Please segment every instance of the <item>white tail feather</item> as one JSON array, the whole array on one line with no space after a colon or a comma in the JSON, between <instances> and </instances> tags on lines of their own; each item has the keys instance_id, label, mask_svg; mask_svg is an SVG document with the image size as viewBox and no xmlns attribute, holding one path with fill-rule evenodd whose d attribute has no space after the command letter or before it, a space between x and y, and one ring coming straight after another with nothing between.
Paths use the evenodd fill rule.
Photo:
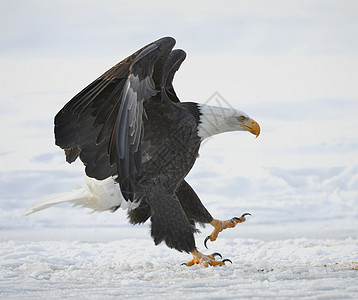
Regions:
<instances>
[{"instance_id":1,"label":"white tail feather","mask_svg":"<svg viewBox=\"0 0 358 300\"><path fill-rule=\"evenodd\" d=\"M115 181L113 177L110 177L101 181L85 176L84 185L75 188L70 192L55 194L51 194L43 196L28 209L24 212L24 216L28 215L43 209L65 202L71 203L75 206L80 206L91 209L98 212L109 210L119 206L124 209L135 208L133 203L126 201L123 197L118 184ZM135 202L135 206L139 205Z\"/></svg>"}]
</instances>

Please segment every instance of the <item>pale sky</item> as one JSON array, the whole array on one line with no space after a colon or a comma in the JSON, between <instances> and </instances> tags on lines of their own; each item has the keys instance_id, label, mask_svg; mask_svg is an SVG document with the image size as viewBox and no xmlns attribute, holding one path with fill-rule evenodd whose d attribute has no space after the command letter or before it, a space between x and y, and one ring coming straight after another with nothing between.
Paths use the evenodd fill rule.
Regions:
<instances>
[{"instance_id":1,"label":"pale sky","mask_svg":"<svg viewBox=\"0 0 358 300\"><path fill-rule=\"evenodd\" d=\"M163 36L173 36L177 41L176 47L186 50L187 57L175 80L176 91L183 100L204 102L216 92L220 93L230 105L246 112L261 124L262 135L256 140L248 135L223 135L209 141L202 150L209 158L219 151L231 161L241 155L247 157L242 168L279 167L295 168L313 166L347 166L357 161L358 137L358 2L341 0L301 1L182 1L175 3L164 1L15 1L0 2L0 83L1 122L0 157L2 171L67 168L62 151L53 144L53 118L57 111L78 92L110 67L146 44Z\"/></svg>"}]
</instances>

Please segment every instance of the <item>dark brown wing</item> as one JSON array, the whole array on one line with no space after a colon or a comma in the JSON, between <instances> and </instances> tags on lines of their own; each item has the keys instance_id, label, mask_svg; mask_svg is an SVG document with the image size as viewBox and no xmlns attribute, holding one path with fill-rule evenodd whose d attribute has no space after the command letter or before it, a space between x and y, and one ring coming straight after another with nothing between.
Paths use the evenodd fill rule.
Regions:
<instances>
[{"instance_id":1,"label":"dark brown wing","mask_svg":"<svg viewBox=\"0 0 358 300\"><path fill-rule=\"evenodd\" d=\"M186 58L186 54L183 50L179 49L176 49L171 52L166 61L166 63L164 69L163 79L165 83L166 91L167 94L171 101L176 102L180 102L180 101L176 94L172 83L174 76L176 72L180 67L182 63L185 59Z\"/></svg>"},{"instance_id":2,"label":"dark brown wing","mask_svg":"<svg viewBox=\"0 0 358 300\"><path fill-rule=\"evenodd\" d=\"M141 171L141 155L140 146L143 133L142 117L143 113L143 101L154 96L163 85L163 67L170 52L174 46L175 42L174 38L166 37L147 45L106 72L84 89L66 104L62 110L55 116L55 132L56 144L65 150L67 162L71 163L79 156L86 167L87 176L101 180L111 176L117 175L123 196L128 200L133 200L134 184L135 173Z\"/></svg>"}]
</instances>

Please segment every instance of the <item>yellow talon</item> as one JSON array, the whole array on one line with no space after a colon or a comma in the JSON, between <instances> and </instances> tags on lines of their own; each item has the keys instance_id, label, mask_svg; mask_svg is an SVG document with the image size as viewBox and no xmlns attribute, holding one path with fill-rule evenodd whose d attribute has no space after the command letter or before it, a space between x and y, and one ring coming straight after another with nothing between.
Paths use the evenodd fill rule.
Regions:
<instances>
[{"instance_id":1,"label":"yellow talon","mask_svg":"<svg viewBox=\"0 0 358 300\"><path fill-rule=\"evenodd\" d=\"M216 260L214 256L218 254L221 258L221 255L217 253L215 253L211 255L205 255L197 250L195 250L190 253L193 255L193 259L186 263L183 263L187 266L192 266L195 264L200 264L205 267L212 266L220 266L225 265L225 261L218 261ZM226 260L226 261L230 261L231 260Z\"/></svg>"},{"instance_id":2,"label":"yellow talon","mask_svg":"<svg viewBox=\"0 0 358 300\"><path fill-rule=\"evenodd\" d=\"M235 227L238 223L242 223L246 221L245 215L252 215L248 213L244 213L239 219L239 217L235 217L229 220L224 221L216 220L218 219L213 219L210 223L214 228L213 233L212 231L211 235L207 236L204 242L205 247L207 248L206 242L210 239L210 241L214 241L217 239L218 235L222 230Z\"/></svg>"}]
</instances>

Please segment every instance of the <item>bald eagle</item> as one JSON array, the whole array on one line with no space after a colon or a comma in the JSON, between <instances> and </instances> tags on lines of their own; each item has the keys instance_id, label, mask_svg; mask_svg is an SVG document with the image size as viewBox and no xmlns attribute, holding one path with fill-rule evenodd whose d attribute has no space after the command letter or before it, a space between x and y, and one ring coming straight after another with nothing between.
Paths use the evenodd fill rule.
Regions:
<instances>
[{"instance_id":1,"label":"bald eagle","mask_svg":"<svg viewBox=\"0 0 358 300\"><path fill-rule=\"evenodd\" d=\"M186 56L183 50L173 50L176 41L170 37L164 37L142 48L110 69L71 99L55 116L55 143L65 151L66 161L71 164L79 157L85 167L85 181L83 186L70 192L44 196L30 208L25 211L25 215L60 203L67 202L100 211L116 211L119 207L127 209L130 223L136 224L145 223L150 217L151 225L151 235L156 245L164 241L168 247L191 253L194 258L185 264L189 266L198 263L205 266L223 265L227 260L216 260L216 255L205 255L197 250L193 234L197 231L195 224L211 224L215 230L205 240L215 241L220 231L245 221L246 214L225 221L215 220L204 206L195 192L185 179L196 160L201 142L212 135L229 131L248 131L258 137L260 130L259 124L242 111L191 102L180 102L172 85L173 78Z\"/></svg>"}]
</instances>

